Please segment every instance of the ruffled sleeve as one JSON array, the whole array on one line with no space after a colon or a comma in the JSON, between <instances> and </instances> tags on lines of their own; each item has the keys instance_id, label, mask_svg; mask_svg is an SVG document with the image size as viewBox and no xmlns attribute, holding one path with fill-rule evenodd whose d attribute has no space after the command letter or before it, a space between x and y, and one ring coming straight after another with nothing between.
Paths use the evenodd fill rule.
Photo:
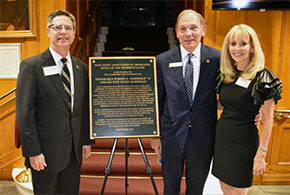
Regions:
<instances>
[{"instance_id":1,"label":"ruffled sleeve","mask_svg":"<svg viewBox=\"0 0 290 195\"><path fill-rule=\"evenodd\" d=\"M264 104L264 101L273 98L275 101L275 105L279 99L281 99L282 86L282 82L280 80L274 73L267 69L263 69L262 71L258 72L257 79L254 85L253 86L251 93L251 97L252 97L254 101L254 105L260 105Z\"/></svg>"}]
</instances>

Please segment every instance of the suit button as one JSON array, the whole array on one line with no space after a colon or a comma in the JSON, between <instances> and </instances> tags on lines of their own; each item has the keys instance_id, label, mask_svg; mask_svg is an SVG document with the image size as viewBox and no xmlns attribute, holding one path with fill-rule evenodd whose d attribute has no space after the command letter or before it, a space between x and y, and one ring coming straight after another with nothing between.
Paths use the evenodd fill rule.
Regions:
<instances>
[{"instance_id":1,"label":"suit button","mask_svg":"<svg viewBox=\"0 0 290 195\"><path fill-rule=\"evenodd\" d=\"M71 138L72 138L72 134L70 133L68 133L68 137Z\"/></svg>"}]
</instances>

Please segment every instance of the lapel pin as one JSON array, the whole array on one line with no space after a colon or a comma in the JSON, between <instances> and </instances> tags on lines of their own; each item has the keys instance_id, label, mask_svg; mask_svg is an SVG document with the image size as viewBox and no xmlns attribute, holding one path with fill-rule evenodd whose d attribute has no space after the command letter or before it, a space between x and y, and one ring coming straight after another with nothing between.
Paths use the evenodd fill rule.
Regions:
<instances>
[{"instance_id":1,"label":"lapel pin","mask_svg":"<svg viewBox=\"0 0 290 195\"><path fill-rule=\"evenodd\" d=\"M206 59L206 63L210 63L210 59Z\"/></svg>"},{"instance_id":2,"label":"lapel pin","mask_svg":"<svg viewBox=\"0 0 290 195\"><path fill-rule=\"evenodd\" d=\"M76 68L79 69L79 67L80 66L76 65Z\"/></svg>"}]
</instances>

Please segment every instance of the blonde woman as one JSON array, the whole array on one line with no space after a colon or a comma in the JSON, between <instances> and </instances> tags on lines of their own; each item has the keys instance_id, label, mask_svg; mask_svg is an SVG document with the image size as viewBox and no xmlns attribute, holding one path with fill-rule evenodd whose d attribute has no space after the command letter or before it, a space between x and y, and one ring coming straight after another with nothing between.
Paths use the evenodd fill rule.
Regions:
<instances>
[{"instance_id":1,"label":"blonde woman","mask_svg":"<svg viewBox=\"0 0 290 195\"><path fill-rule=\"evenodd\" d=\"M273 121L274 104L281 98L281 81L269 70L264 67L264 55L262 50L256 33L252 28L245 24L241 24L233 27L228 33L225 38L222 49L220 71L220 81L217 87L223 111L220 119L217 124L213 168L213 173L220 181L221 188L225 194L238 195L246 194L248 188L252 185L253 175L260 175L264 173L266 169L265 164L265 159L268 143L270 138ZM263 122L260 138L257 127L254 123L254 119L261 107Z\"/></svg>"}]
</instances>

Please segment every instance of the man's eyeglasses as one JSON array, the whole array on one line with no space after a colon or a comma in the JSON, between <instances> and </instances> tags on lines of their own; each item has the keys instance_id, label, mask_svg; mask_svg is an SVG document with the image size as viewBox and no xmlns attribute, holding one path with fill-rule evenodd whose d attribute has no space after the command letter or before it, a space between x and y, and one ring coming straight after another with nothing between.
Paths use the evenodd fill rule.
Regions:
<instances>
[{"instance_id":1,"label":"man's eyeglasses","mask_svg":"<svg viewBox=\"0 0 290 195\"><path fill-rule=\"evenodd\" d=\"M63 29L63 28L67 31L72 31L73 29L74 28L70 25L60 25L52 24L47 27L50 28L57 32L61 32Z\"/></svg>"}]
</instances>

